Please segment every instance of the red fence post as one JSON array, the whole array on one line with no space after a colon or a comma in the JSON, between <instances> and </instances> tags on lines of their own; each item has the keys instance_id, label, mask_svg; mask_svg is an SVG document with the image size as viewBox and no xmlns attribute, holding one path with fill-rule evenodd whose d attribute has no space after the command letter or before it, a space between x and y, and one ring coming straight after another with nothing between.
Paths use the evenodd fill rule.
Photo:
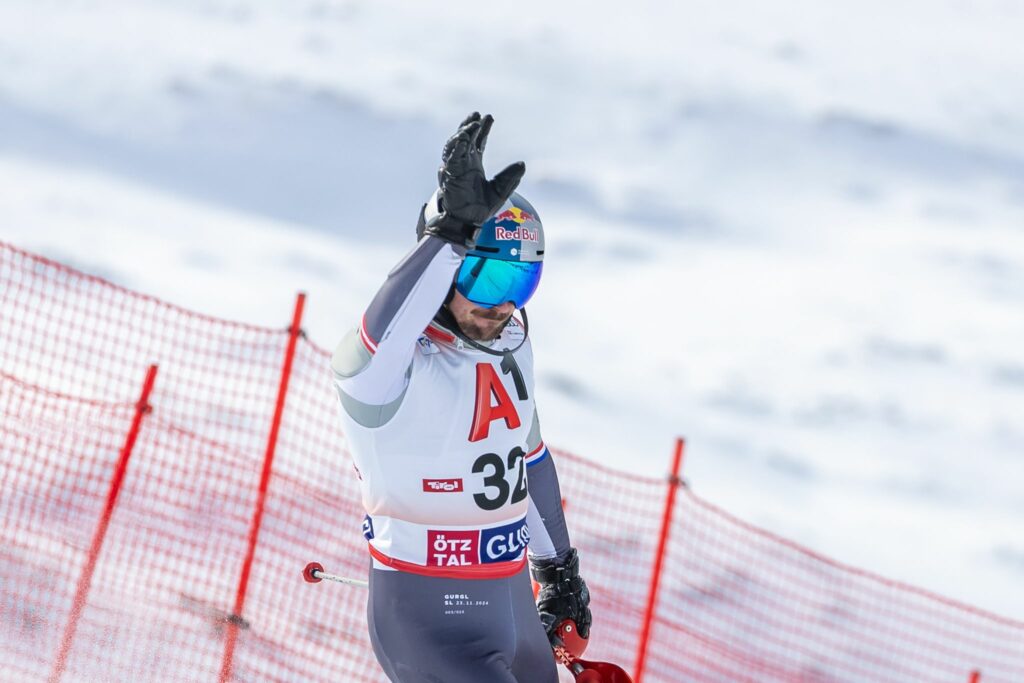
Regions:
<instances>
[{"instance_id":1,"label":"red fence post","mask_svg":"<svg viewBox=\"0 0 1024 683\"><path fill-rule=\"evenodd\" d=\"M297 296L284 359L277 397L265 454L257 498L250 526L247 551L243 564L236 595L236 599L233 611L227 623L226 641L219 681L223 683L232 677L233 656L238 634L238 629L244 605L248 584L264 510L265 503L285 400L298 338L301 332L301 324L306 294L300 292Z\"/></svg>"},{"instance_id":2,"label":"red fence post","mask_svg":"<svg viewBox=\"0 0 1024 683\"><path fill-rule=\"evenodd\" d=\"M143 416L150 412L149 397L154 385L157 372L157 365L150 365L148 369L131 424L117 462L108 492L105 505L93 535L86 562L78 581L70 615L64 631L49 679L50 683L55 683L60 680L66 667L67 657L73 642L77 624L84 608L90 588L93 574L101 551L107 529L125 476L127 465L139 433Z\"/></svg>"},{"instance_id":3,"label":"red fence post","mask_svg":"<svg viewBox=\"0 0 1024 683\"><path fill-rule=\"evenodd\" d=\"M634 677L634 683L641 683L645 662L649 637L656 604L661 572L672 519L675 501L676 491L681 483L680 472L685 442L683 438L678 438L676 442L671 472L668 479L668 491L663 516L659 541L656 553L642 629L638 645L638 651Z\"/></svg>"}]
</instances>

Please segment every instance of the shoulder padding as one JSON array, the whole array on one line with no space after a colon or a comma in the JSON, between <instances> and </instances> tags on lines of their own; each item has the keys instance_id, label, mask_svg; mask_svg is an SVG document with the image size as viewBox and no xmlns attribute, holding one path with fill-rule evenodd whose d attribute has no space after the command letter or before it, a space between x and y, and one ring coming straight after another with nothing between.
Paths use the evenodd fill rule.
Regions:
<instances>
[{"instance_id":1,"label":"shoulder padding","mask_svg":"<svg viewBox=\"0 0 1024 683\"><path fill-rule=\"evenodd\" d=\"M336 348L332 356L331 365L332 369L337 375L346 378L355 376L368 366L372 357L360 338L359 330L356 328L348 332Z\"/></svg>"}]
</instances>

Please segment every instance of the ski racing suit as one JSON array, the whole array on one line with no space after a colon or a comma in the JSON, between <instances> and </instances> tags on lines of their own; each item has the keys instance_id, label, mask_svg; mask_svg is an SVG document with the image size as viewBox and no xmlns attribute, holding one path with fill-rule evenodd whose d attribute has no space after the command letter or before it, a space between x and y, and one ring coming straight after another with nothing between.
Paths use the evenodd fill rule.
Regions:
<instances>
[{"instance_id":1,"label":"ski racing suit","mask_svg":"<svg viewBox=\"0 0 1024 683\"><path fill-rule=\"evenodd\" d=\"M333 376L340 397L345 430L360 481L365 514L363 530L372 560L367 622L375 655L391 681L406 683L555 683L558 678L552 651L534 603L527 563L527 547L532 558L563 558L571 552L554 462L542 440L535 406L532 350L521 323L514 317L490 346L497 351L515 350L513 354L493 355L474 349L433 318L447 297L466 249L427 234L391 272L365 312L360 325L345 336L332 357Z\"/></svg>"}]
</instances>

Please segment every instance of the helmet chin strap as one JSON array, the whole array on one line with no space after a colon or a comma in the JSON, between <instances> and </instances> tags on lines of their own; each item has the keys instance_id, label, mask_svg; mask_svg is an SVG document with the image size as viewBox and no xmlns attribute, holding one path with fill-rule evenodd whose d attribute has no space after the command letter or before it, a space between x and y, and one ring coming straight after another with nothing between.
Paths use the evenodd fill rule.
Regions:
<instances>
[{"instance_id":1,"label":"helmet chin strap","mask_svg":"<svg viewBox=\"0 0 1024 683\"><path fill-rule=\"evenodd\" d=\"M524 330L524 336L522 340L514 349L501 351L497 351L487 347L471 339L464 333L447 305L443 305L438 311L434 319L449 329L465 343L478 350L492 355L504 357L510 356L520 349L528 338L529 323L525 308L517 309L522 313ZM499 336L511 319L511 315L499 331Z\"/></svg>"}]
</instances>

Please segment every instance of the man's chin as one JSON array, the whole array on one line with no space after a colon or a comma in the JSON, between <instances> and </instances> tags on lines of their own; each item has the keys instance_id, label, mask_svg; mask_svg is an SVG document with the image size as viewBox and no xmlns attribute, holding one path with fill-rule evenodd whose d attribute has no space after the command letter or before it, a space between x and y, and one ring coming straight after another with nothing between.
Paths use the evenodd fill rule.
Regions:
<instances>
[{"instance_id":1,"label":"man's chin","mask_svg":"<svg viewBox=\"0 0 1024 683\"><path fill-rule=\"evenodd\" d=\"M490 326L483 328L478 325L460 325L463 331L471 340L481 342L489 342L497 339L500 335L507 321L503 321L499 323L495 322L494 326Z\"/></svg>"},{"instance_id":2,"label":"man's chin","mask_svg":"<svg viewBox=\"0 0 1024 683\"><path fill-rule=\"evenodd\" d=\"M482 342L489 342L494 340L500 335L501 327L486 331L475 329L471 333L467 333L471 340Z\"/></svg>"}]
</instances>

